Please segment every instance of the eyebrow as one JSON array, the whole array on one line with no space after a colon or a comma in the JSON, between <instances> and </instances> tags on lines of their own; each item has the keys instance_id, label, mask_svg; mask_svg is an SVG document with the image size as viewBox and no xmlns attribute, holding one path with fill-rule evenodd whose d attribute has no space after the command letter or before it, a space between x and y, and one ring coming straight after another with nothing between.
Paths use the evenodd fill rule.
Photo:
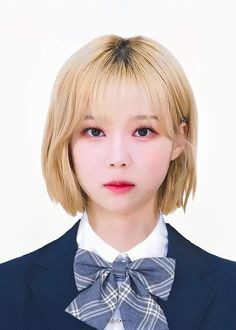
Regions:
<instances>
[{"instance_id":1,"label":"eyebrow","mask_svg":"<svg viewBox=\"0 0 236 330\"><path fill-rule=\"evenodd\" d=\"M149 115L139 114L141 115L137 115L130 117L130 120L138 120L153 119L158 120L158 117L154 115ZM85 120L95 120L95 118L94 117L90 115L86 115L85 118Z\"/></svg>"}]
</instances>

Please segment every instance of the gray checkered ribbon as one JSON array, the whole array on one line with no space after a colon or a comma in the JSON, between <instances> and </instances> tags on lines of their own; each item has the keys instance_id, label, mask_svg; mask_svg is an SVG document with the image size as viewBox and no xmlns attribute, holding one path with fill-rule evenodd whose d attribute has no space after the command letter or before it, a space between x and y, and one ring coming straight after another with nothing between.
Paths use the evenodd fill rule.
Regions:
<instances>
[{"instance_id":1,"label":"gray checkered ribbon","mask_svg":"<svg viewBox=\"0 0 236 330\"><path fill-rule=\"evenodd\" d=\"M74 261L74 269L75 281L79 294L69 305L65 311L80 320L97 329L102 330L105 328L116 308L119 308L123 324L125 329L132 330L148 329L149 330L168 330L168 324L163 311L156 301L155 296L167 301L174 280L175 266L175 259L165 257L147 258L139 259L132 262L128 259L122 261L117 258L113 263L109 263L94 253L78 248ZM118 288L117 281L122 281L122 284Z\"/></svg>"}]
</instances>

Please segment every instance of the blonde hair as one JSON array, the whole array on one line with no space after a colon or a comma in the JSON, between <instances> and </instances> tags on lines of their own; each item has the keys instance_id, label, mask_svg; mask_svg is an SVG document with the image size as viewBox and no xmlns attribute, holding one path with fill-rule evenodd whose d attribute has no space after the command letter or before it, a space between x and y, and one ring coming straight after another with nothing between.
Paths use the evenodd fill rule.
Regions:
<instances>
[{"instance_id":1,"label":"blonde hair","mask_svg":"<svg viewBox=\"0 0 236 330\"><path fill-rule=\"evenodd\" d=\"M71 56L65 63L57 75L52 92L42 145L42 169L49 195L52 200L59 202L66 211L73 216L85 210L88 197L81 187L74 170L70 150L70 141L73 134L80 128L83 123L88 107L92 107L101 112L102 106L108 97L112 97L112 93L117 96L122 98L122 93L129 83L130 92L138 86L144 97L149 100L160 117L167 136L173 139L182 121L186 121L188 125L188 133L184 150L179 157L171 162L166 176L158 191L156 198L156 206L166 215L181 206L185 211L189 196L196 191L196 155L197 133L197 115L195 102L191 87L180 65L170 52L159 43L149 38L142 36L138 36L130 38L124 38L114 35L106 35L94 39Z\"/></svg>"}]
</instances>

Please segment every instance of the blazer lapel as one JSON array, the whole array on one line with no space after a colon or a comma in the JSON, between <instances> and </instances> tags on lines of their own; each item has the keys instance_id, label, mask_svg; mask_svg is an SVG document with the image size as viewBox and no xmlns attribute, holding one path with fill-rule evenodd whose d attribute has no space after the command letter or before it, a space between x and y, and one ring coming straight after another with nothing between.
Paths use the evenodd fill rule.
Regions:
<instances>
[{"instance_id":1,"label":"blazer lapel","mask_svg":"<svg viewBox=\"0 0 236 330\"><path fill-rule=\"evenodd\" d=\"M214 291L204 281L207 277L214 269L209 260L206 253L186 239L169 224L167 224L168 236L169 241L167 257L171 257L176 259L176 267L174 283L168 299L167 301L158 300L167 318L170 330L177 330L182 329L195 330L199 329L202 320L214 296Z\"/></svg>"},{"instance_id":2,"label":"blazer lapel","mask_svg":"<svg viewBox=\"0 0 236 330\"><path fill-rule=\"evenodd\" d=\"M72 330L88 330L93 328L80 321L66 312L65 309L78 294L74 279L73 266L74 258L77 248L76 238L79 220L73 227L60 238L44 248L44 252L37 261L34 267L34 273L32 282L30 286L50 330L56 330L68 329Z\"/></svg>"}]
</instances>

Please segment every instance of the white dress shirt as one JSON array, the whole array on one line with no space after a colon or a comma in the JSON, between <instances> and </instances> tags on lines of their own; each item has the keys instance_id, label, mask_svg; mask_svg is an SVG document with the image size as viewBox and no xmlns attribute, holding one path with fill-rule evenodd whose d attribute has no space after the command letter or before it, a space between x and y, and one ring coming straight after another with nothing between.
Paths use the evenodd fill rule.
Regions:
<instances>
[{"instance_id":1,"label":"white dress shirt","mask_svg":"<svg viewBox=\"0 0 236 330\"><path fill-rule=\"evenodd\" d=\"M162 214L160 216L157 220L157 224L153 231L149 235L148 237L134 247L127 251L122 253L112 247L100 238L93 230L89 223L88 215L85 210L81 219L77 234L77 243L79 248L95 253L101 257L108 262L112 263L118 256L121 260L126 258L127 254L131 261L133 261L141 258L154 257L166 257L168 248L168 234L166 226ZM118 307L114 312L110 320L104 330L124 330L124 329ZM120 286L122 282L118 282L118 286Z\"/></svg>"}]
</instances>

